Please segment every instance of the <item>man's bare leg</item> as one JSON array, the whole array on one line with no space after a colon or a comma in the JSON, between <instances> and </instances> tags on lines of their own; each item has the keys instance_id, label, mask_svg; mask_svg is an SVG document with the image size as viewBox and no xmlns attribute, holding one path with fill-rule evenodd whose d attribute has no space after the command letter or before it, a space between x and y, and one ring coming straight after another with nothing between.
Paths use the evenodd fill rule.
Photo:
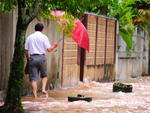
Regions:
<instances>
[{"instance_id":1,"label":"man's bare leg","mask_svg":"<svg viewBox=\"0 0 150 113\"><path fill-rule=\"evenodd\" d=\"M48 77L44 77L43 79L42 77L42 92L43 94L47 94L46 90L47 78Z\"/></svg>"},{"instance_id":2,"label":"man's bare leg","mask_svg":"<svg viewBox=\"0 0 150 113\"><path fill-rule=\"evenodd\" d=\"M32 90L34 98L37 98L37 83L38 82L34 81L30 84L32 84Z\"/></svg>"}]
</instances>

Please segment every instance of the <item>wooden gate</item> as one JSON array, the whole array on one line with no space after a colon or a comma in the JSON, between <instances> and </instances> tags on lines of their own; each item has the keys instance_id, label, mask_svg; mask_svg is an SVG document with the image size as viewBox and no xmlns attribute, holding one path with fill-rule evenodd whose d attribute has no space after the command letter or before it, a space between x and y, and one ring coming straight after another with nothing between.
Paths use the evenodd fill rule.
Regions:
<instances>
[{"instance_id":1,"label":"wooden gate","mask_svg":"<svg viewBox=\"0 0 150 113\"><path fill-rule=\"evenodd\" d=\"M108 80L114 80L115 78L114 67L115 69L115 49L116 25L116 20L100 16L90 14L86 14L83 19L83 23L86 27L88 31L90 46L90 51L88 52L83 49L84 48L79 48L77 44L70 38L65 38L64 41L63 45L64 45L63 49L62 66L62 84L63 86L67 86L74 85L78 83L78 81L89 81L93 80L97 81Z\"/></svg>"},{"instance_id":2,"label":"wooden gate","mask_svg":"<svg viewBox=\"0 0 150 113\"><path fill-rule=\"evenodd\" d=\"M90 51L88 52L86 52L85 59L84 68L84 74L79 76L83 76L84 81L88 80L105 81L114 80L115 78L114 67L115 69L115 59L116 35L116 20L101 16L89 15L85 15L84 21L85 21L89 36L90 44Z\"/></svg>"}]
</instances>

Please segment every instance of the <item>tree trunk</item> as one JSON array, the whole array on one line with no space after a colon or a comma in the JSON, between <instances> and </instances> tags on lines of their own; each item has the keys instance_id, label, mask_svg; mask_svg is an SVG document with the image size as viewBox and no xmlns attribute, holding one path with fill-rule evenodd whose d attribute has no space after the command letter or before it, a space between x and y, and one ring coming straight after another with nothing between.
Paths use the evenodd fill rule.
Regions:
<instances>
[{"instance_id":1,"label":"tree trunk","mask_svg":"<svg viewBox=\"0 0 150 113\"><path fill-rule=\"evenodd\" d=\"M39 9L36 7L40 7L42 0L36 2L37 5L33 4L33 5L37 6L32 9L26 8L25 1L26 0L18 0L18 18L16 32L16 36L14 50L13 60L11 64L10 71L9 79L8 83L7 92L6 92L7 94L5 99L5 103L4 106L0 107L0 113L24 113L24 110L21 101L21 94L23 86L24 66L24 58L25 48L24 50L25 37L26 31L29 24L38 14L39 13Z\"/></svg>"},{"instance_id":2,"label":"tree trunk","mask_svg":"<svg viewBox=\"0 0 150 113\"><path fill-rule=\"evenodd\" d=\"M17 23L17 27L15 43L15 48L13 58L13 60L11 64L10 73L8 84L7 93L5 100L5 104L0 109L0 113L24 113L24 112L21 101L21 92L23 85L24 68L24 49L25 35L27 27L27 25L25 25L23 21L22 16L19 16L18 19Z\"/></svg>"}]
</instances>

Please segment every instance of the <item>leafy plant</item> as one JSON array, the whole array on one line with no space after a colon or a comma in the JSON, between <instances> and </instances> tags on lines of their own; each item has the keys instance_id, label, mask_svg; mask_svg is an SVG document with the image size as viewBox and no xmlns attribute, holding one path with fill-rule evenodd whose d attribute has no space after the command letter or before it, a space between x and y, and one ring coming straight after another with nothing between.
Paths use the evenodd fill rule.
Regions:
<instances>
[{"instance_id":1,"label":"leafy plant","mask_svg":"<svg viewBox=\"0 0 150 113\"><path fill-rule=\"evenodd\" d=\"M51 20L57 22L59 26L57 29L58 32L63 30L65 35L68 37L72 35L72 31L76 25L75 22L75 20L76 18L70 14L66 12L62 15L58 16L56 16L52 13L50 13L50 16L49 16Z\"/></svg>"},{"instance_id":2,"label":"leafy plant","mask_svg":"<svg viewBox=\"0 0 150 113\"><path fill-rule=\"evenodd\" d=\"M148 33L150 37L150 12L149 11L145 11L145 9L150 9L150 1L148 0L110 0L106 1L104 0L103 4L96 6L98 7L94 7L89 11L95 12L93 13L101 14L102 9L103 10L107 10L105 12L107 16L114 18L116 18L119 24L119 31L120 35L123 39L125 42L127 46L126 45L127 54L130 55L130 54L134 49L134 41L132 39L133 34L136 26L142 29ZM143 14L139 11L139 7L140 9L143 8L144 10L144 14ZM142 19L142 22L135 22L136 19ZM145 13L145 12L149 12L149 13Z\"/></svg>"},{"instance_id":3,"label":"leafy plant","mask_svg":"<svg viewBox=\"0 0 150 113\"><path fill-rule=\"evenodd\" d=\"M137 0L112 0L112 5L111 3L108 7L108 16L110 17L114 17L118 20L119 24L119 31L121 36L125 42L127 46L126 47L127 53L129 53L133 50L134 42L132 39L132 38L134 31L135 27L133 23L133 19L135 15L134 12L135 10L131 7L131 3L132 4Z\"/></svg>"}]
</instances>

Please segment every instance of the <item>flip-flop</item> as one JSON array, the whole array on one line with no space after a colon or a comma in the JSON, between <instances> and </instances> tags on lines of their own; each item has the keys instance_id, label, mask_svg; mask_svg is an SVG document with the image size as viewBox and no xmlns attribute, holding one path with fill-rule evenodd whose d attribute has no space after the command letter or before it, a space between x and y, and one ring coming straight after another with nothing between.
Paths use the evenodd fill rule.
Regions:
<instances>
[{"instance_id":1,"label":"flip-flop","mask_svg":"<svg viewBox=\"0 0 150 113\"><path fill-rule=\"evenodd\" d=\"M47 95L48 94L47 91L42 91L42 94Z\"/></svg>"}]
</instances>

